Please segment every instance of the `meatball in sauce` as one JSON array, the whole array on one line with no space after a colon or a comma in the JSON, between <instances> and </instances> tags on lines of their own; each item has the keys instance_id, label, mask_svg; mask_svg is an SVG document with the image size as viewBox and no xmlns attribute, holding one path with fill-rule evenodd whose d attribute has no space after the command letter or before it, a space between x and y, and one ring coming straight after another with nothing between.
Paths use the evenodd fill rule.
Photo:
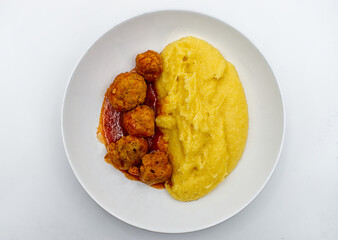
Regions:
<instances>
[{"instance_id":1,"label":"meatball in sauce","mask_svg":"<svg viewBox=\"0 0 338 240\"><path fill-rule=\"evenodd\" d=\"M136 72L142 76L149 82L155 82L160 76L163 70L162 60L160 54L154 51L150 50L149 50L145 52L137 55L135 62L136 62Z\"/></svg>"},{"instance_id":2,"label":"meatball in sauce","mask_svg":"<svg viewBox=\"0 0 338 240\"><path fill-rule=\"evenodd\" d=\"M154 112L149 106L145 105L141 105L132 110L123 114L123 126L130 135L141 137L149 137L155 134L155 116Z\"/></svg>"},{"instance_id":3,"label":"meatball in sauce","mask_svg":"<svg viewBox=\"0 0 338 240\"><path fill-rule=\"evenodd\" d=\"M169 180L170 177L172 172L172 168L169 162L168 158L168 154L161 151L153 151L153 152L146 154L142 159L142 163L140 169L140 180L148 185L152 185L165 182Z\"/></svg>"},{"instance_id":4,"label":"meatball in sauce","mask_svg":"<svg viewBox=\"0 0 338 240\"><path fill-rule=\"evenodd\" d=\"M143 103L146 97L147 86L142 76L134 72L129 72L125 73L122 73L117 76L114 81L109 87L106 94L112 106L115 110L122 111L126 111L130 110Z\"/></svg>"},{"instance_id":5,"label":"meatball in sauce","mask_svg":"<svg viewBox=\"0 0 338 240\"><path fill-rule=\"evenodd\" d=\"M106 162L113 164L116 167L121 170L129 170L129 168L138 164L141 162L141 158L147 153L148 149L148 144L146 140L142 138L138 138L130 135L125 137L120 138L116 143L112 143L108 146L107 150L108 152L105 157Z\"/></svg>"}]
</instances>

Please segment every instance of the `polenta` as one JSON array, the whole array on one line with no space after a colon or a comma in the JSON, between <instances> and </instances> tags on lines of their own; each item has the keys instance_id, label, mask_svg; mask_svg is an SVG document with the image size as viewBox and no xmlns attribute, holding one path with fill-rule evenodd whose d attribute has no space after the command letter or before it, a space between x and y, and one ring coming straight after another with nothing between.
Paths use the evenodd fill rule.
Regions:
<instances>
[{"instance_id":1,"label":"polenta","mask_svg":"<svg viewBox=\"0 0 338 240\"><path fill-rule=\"evenodd\" d=\"M161 55L163 62L163 72L160 78L156 83L156 87L162 109L156 119L156 124L163 132L165 140L169 142L168 149L173 170L170 183L167 182L165 186L170 195L174 198L181 201L189 201L196 200L204 196L214 189L235 167L241 157L245 147L248 130L248 111L244 92L235 67L222 56L218 50L203 40L193 37L185 37L166 46Z\"/></svg>"}]
</instances>

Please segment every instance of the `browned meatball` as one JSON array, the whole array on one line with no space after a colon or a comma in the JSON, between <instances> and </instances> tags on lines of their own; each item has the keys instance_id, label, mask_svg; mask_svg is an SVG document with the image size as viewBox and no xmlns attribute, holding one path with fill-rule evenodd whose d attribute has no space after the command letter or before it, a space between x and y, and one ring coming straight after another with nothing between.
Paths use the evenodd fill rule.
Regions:
<instances>
[{"instance_id":1,"label":"browned meatball","mask_svg":"<svg viewBox=\"0 0 338 240\"><path fill-rule=\"evenodd\" d=\"M160 76L163 70L162 60L160 54L154 51L150 50L147 50L149 51L137 55L136 58L136 69L137 73L144 77L147 81L152 82L156 81Z\"/></svg>"},{"instance_id":2,"label":"browned meatball","mask_svg":"<svg viewBox=\"0 0 338 240\"><path fill-rule=\"evenodd\" d=\"M162 183L166 181L170 178L172 172L172 168L171 165L168 160L168 155L165 153L161 151L154 151L150 153L145 155L142 159L142 164L140 168L140 180L148 185L153 185L158 183Z\"/></svg>"},{"instance_id":3,"label":"browned meatball","mask_svg":"<svg viewBox=\"0 0 338 240\"><path fill-rule=\"evenodd\" d=\"M127 170L131 167L140 163L143 156L147 153L148 149L148 144L146 140L142 138L139 138L131 136L121 137L116 143L112 143L107 147L108 152L105 158L106 162L111 163L118 168L122 170Z\"/></svg>"},{"instance_id":4,"label":"browned meatball","mask_svg":"<svg viewBox=\"0 0 338 240\"><path fill-rule=\"evenodd\" d=\"M139 168L137 166L133 166L128 169L128 173L134 176L139 176Z\"/></svg>"},{"instance_id":5,"label":"browned meatball","mask_svg":"<svg viewBox=\"0 0 338 240\"><path fill-rule=\"evenodd\" d=\"M163 135L162 135L158 138L157 145L159 150L164 152L168 152L168 142L165 141L163 137Z\"/></svg>"},{"instance_id":6,"label":"browned meatball","mask_svg":"<svg viewBox=\"0 0 338 240\"><path fill-rule=\"evenodd\" d=\"M107 153L104 158L107 163L114 165L112 160L115 155L115 152L116 144L117 143L113 142L109 144L107 148Z\"/></svg>"},{"instance_id":7,"label":"browned meatball","mask_svg":"<svg viewBox=\"0 0 338 240\"><path fill-rule=\"evenodd\" d=\"M155 121L155 116L154 112L149 106L145 105L141 105L132 110L123 114L123 126L130 135L141 137L149 137L153 135L155 130L154 131Z\"/></svg>"},{"instance_id":8,"label":"browned meatball","mask_svg":"<svg viewBox=\"0 0 338 240\"><path fill-rule=\"evenodd\" d=\"M134 108L138 105L144 102L146 96L147 86L142 76L134 72L129 72L125 73L122 73L117 76L114 81L107 90L107 96L113 108L119 111L126 111Z\"/></svg>"}]
</instances>

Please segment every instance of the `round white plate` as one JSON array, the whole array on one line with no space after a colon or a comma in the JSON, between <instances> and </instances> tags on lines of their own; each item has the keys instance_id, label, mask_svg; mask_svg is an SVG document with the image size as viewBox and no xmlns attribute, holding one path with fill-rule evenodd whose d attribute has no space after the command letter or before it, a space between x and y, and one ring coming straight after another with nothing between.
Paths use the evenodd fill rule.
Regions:
<instances>
[{"instance_id":1,"label":"round white plate","mask_svg":"<svg viewBox=\"0 0 338 240\"><path fill-rule=\"evenodd\" d=\"M252 43L238 31L225 23L211 17L192 12L180 11L160 11L137 16L114 27L95 42L84 55L75 69L68 84L64 99L62 117L62 130L65 149L71 166L76 176L89 195L103 208L114 216L125 222L137 227L153 231L170 233L187 232L203 229L221 222L233 216L250 203L262 189L270 177L278 161L282 146L285 124L282 96L276 79L267 61ZM164 190L157 190L139 182L129 180L122 174L104 161L105 147L96 139L96 130L99 120L100 110L105 91L117 74L131 70L134 66L135 55L150 49L160 52L169 43L188 35L195 36L205 40L218 49L224 57L235 65L243 85L247 100L249 112L249 131L246 149L235 170L213 191L199 200L191 202L180 202L175 200Z\"/></svg>"}]
</instances>

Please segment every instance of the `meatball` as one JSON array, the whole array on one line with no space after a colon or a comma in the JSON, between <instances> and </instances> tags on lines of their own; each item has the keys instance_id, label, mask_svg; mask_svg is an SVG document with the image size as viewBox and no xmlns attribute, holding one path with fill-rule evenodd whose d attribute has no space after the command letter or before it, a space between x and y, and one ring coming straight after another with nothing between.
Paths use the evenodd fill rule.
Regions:
<instances>
[{"instance_id":1,"label":"meatball","mask_svg":"<svg viewBox=\"0 0 338 240\"><path fill-rule=\"evenodd\" d=\"M134 72L128 72L126 73L122 73L117 76L114 81L107 90L107 96L113 108L119 111L127 111L134 108L138 105L143 103L145 100L147 88L146 82L144 81L143 77L138 74Z\"/></svg>"},{"instance_id":2,"label":"meatball","mask_svg":"<svg viewBox=\"0 0 338 240\"><path fill-rule=\"evenodd\" d=\"M105 158L106 162L111 163L118 168L122 170L127 170L131 167L140 163L143 156L147 153L148 149L148 144L146 140L142 138L139 138L131 136L121 137L116 143L112 143L107 147L108 152Z\"/></svg>"},{"instance_id":3,"label":"meatball","mask_svg":"<svg viewBox=\"0 0 338 240\"><path fill-rule=\"evenodd\" d=\"M159 139L158 137L157 145L158 149L164 152L168 152L168 142L164 140L163 135L160 135Z\"/></svg>"},{"instance_id":4,"label":"meatball","mask_svg":"<svg viewBox=\"0 0 338 240\"><path fill-rule=\"evenodd\" d=\"M136 58L136 69L137 73L144 77L147 81L151 82L155 82L160 76L163 70L162 60L160 54L154 51L150 50L147 50L149 51L137 55Z\"/></svg>"},{"instance_id":5,"label":"meatball","mask_svg":"<svg viewBox=\"0 0 338 240\"><path fill-rule=\"evenodd\" d=\"M137 166L133 166L128 169L128 173L134 176L139 176L139 168Z\"/></svg>"},{"instance_id":6,"label":"meatball","mask_svg":"<svg viewBox=\"0 0 338 240\"><path fill-rule=\"evenodd\" d=\"M140 180L148 185L153 185L158 183L162 183L166 181L170 178L172 172L172 168L171 165L168 160L168 155L165 153L161 151L154 151L150 153L145 155L142 159L142 163L140 169Z\"/></svg>"},{"instance_id":7,"label":"meatball","mask_svg":"<svg viewBox=\"0 0 338 240\"><path fill-rule=\"evenodd\" d=\"M141 105L132 110L123 114L123 126L127 132L131 135L141 137L149 137L153 135L155 130L155 116L154 112L149 106L145 105Z\"/></svg>"}]
</instances>

